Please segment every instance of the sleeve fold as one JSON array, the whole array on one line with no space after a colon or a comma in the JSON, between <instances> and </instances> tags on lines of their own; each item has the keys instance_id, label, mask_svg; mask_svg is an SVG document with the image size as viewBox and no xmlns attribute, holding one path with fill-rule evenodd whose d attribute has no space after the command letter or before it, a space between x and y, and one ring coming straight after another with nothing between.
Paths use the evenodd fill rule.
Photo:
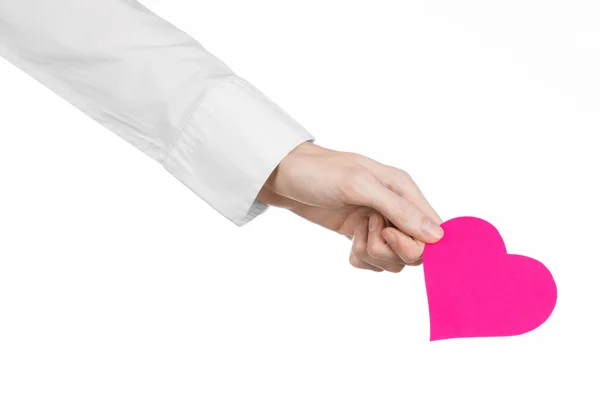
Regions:
<instances>
[{"instance_id":1,"label":"sleeve fold","mask_svg":"<svg viewBox=\"0 0 600 397\"><path fill-rule=\"evenodd\" d=\"M165 159L163 166L172 174L215 209L240 227L265 211L267 206L256 199L263 184L282 159L299 144L306 141L314 141L314 137L290 116L252 85L240 77L232 77L215 88L200 104Z\"/></svg>"},{"instance_id":2,"label":"sleeve fold","mask_svg":"<svg viewBox=\"0 0 600 397\"><path fill-rule=\"evenodd\" d=\"M0 55L96 121L155 160L203 200L236 225L241 226L266 210L267 206L255 199L260 189L274 168L297 145L305 141L313 141L314 137L267 97L201 46L197 41L134 0L0 0Z\"/></svg>"}]
</instances>

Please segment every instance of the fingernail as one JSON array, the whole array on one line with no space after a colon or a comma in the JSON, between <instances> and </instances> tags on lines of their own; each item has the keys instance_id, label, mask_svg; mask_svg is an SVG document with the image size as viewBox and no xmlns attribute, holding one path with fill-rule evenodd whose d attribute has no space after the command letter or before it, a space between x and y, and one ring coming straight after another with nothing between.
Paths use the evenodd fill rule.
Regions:
<instances>
[{"instance_id":1,"label":"fingernail","mask_svg":"<svg viewBox=\"0 0 600 397\"><path fill-rule=\"evenodd\" d=\"M377 227L377 216L373 215L369 218L369 230L370 232L374 231Z\"/></svg>"},{"instance_id":2,"label":"fingernail","mask_svg":"<svg viewBox=\"0 0 600 397\"><path fill-rule=\"evenodd\" d=\"M439 226L431 221L427 219L426 219L423 225L423 232L429 236L436 239L440 239L443 235L443 229Z\"/></svg>"}]
</instances>

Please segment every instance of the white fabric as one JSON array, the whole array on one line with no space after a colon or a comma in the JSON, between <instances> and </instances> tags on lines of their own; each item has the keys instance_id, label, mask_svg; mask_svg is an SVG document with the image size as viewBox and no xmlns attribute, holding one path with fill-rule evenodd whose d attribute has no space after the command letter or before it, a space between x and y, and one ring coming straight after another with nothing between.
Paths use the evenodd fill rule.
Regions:
<instances>
[{"instance_id":1,"label":"white fabric","mask_svg":"<svg viewBox=\"0 0 600 397\"><path fill-rule=\"evenodd\" d=\"M267 206L255 198L272 171L283 158L300 143L314 140L313 136L273 102L206 50L195 40L133 0L0 0L0 55L30 75L116 134L162 164L166 169L222 215L240 227L266 210Z\"/></svg>"}]
</instances>

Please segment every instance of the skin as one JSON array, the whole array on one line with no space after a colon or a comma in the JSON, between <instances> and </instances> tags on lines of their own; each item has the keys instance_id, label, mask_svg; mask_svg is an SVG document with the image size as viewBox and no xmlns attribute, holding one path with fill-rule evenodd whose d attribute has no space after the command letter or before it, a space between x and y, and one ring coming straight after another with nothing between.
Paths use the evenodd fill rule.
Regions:
<instances>
[{"instance_id":1,"label":"skin","mask_svg":"<svg viewBox=\"0 0 600 397\"><path fill-rule=\"evenodd\" d=\"M345 236L353 242L348 262L354 267L379 272L385 271L399 273L406 265L421 265L425 243L434 243L442 237L441 220L412 179L405 171L379 163L359 154L328 149L306 141L299 145L286 156L272 173L258 195L258 199L268 205L287 209L309 221Z\"/></svg>"}]
</instances>

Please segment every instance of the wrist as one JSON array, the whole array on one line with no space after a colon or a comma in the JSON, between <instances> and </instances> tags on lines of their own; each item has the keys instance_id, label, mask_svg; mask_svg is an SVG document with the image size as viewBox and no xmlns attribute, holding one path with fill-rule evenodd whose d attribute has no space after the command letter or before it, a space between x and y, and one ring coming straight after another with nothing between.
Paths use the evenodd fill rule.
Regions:
<instances>
[{"instance_id":1,"label":"wrist","mask_svg":"<svg viewBox=\"0 0 600 397\"><path fill-rule=\"evenodd\" d=\"M292 172L299 160L312 156L317 156L330 151L311 142L307 141L298 145L286 155L268 177L258 195L257 199L267 205L289 208L292 200L278 193L285 190L284 185L293 182Z\"/></svg>"}]
</instances>

